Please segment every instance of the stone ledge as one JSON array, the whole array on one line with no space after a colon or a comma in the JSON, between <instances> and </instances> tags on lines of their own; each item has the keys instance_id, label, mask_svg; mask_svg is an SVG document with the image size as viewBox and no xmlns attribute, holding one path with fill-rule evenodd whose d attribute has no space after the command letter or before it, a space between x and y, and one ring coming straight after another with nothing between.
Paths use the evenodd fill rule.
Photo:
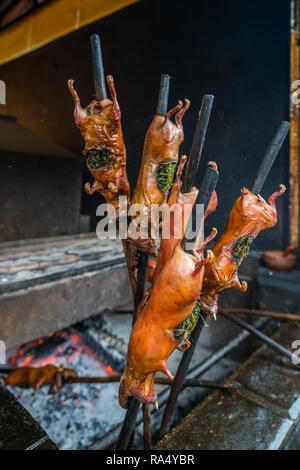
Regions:
<instances>
[{"instance_id":1,"label":"stone ledge","mask_svg":"<svg viewBox=\"0 0 300 470\"><path fill-rule=\"evenodd\" d=\"M56 446L41 427L28 412L5 387L0 386L0 417L2 424L0 427L0 450L58 450Z\"/></svg>"}]
</instances>

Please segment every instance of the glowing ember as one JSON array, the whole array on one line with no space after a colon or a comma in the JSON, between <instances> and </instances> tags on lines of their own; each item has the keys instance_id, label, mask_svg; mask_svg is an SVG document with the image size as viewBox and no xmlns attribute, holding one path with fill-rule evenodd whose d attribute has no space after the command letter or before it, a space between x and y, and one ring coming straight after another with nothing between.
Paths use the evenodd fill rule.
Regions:
<instances>
[{"instance_id":1,"label":"glowing ember","mask_svg":"<svg viewBox=\"0 0 300 470\"><path fill-rule=\"evenodd\" d=\"M109 376L110 375L117 375L117 373L113 370L111 366L106 366L105 369Z\"/></svg>"},{"instance_id":2,"label":"glowing ember","mask_svg":"<svg viewBox=\"0 0 300 470\"><path fill-rule=\"evenodd\" d=\"M106 373L103 375L117 375L117 372L109 365L105 365L99 358L81 339L78 335L66 329L55 333L52 333L43 338L41 338L25 345L19 347L17 354L9 358L10 364L16 367L24 367L28 366L33 367L42 367L48 364L52 364L57 366L64 364L69 366L78 360L80 360L80 356L84 354L94 359L94 360L101 368Z\"/></svg>"},{"instance_id":3,"label":"glowing ember","mask_svg":"<svg viewBox=\"0 0 300 470\"><path fill-rule=\"evenodd\" d=\"M118 394L118 383L90 384L76 383L65 385L53 399L48 393L49 386L42 387L33 397L31 388L9 387L11 391L47 432L56 443L60 449L79 449L86 448L102 435L122 421L123 411L117 406ZM68 328L23 345L18 350L14 355L9 358L11 364L15 367L29 366L34 367L41 367L48 364L58 366L63 365L76 371L78 376L100 376L117 375L113 363L105 363L102 358L107 358L108 362L110 356L105 348L95 349L97 353L85 342L86 336L83 332L78 333L74 328ZM104 354L100 356L102 349Z\"/></svg>"},{"instance_id":4,"label":"glowing ember","mask_svg":"<svg viewBox=\"0 0 300 470\"><path fill-rule=\"evenodd\" d=\"M34 355L29 355L31 356L27 356L22 362L21 360L21 367L24 367L29 365L32 360L33 358L34 360Z\"/></svg>"}]
</instances>

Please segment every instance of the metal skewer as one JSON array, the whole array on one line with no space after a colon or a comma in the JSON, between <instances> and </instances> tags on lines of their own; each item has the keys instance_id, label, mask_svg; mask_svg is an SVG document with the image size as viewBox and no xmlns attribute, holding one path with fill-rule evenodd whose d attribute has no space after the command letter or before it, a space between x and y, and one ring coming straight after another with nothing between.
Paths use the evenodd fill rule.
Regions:
<instances>
[{"instance_id":1,"label":"metal skewer","mask_svg":"<svg viewBox=\"0 0 300 470\"><path fill-rule=\"evenodd\" d=\"M202 154L202 151L204 146L206 133L210 117L213 104L214 96L212 95L204 95L199 113L196 127L192 144L190 155L186 165L185 171L183 177L182 192L187 192L191 190L193 186L195 178L198 172L198 169Z\"/></svg>"},{"instance_id":2,"label":"metal skewer","mask_svg":"<svg viewBox=\"0 0 300 470\"><path fill-rule=\"evenodd\" d=\"M107 98L104 70L100 40L99 35L95 34L91 36L91 48L94 80L94 84L97 100L102 100ZM117 445L117 449L126 449L135 428L136 417L139 409L139 403L134 399L130 399L128 402L128 407ZM135 320L138 303L143 299L145 276L148 256L143 253L137 253L137 268L136 281L131 279L131 285L133 286L134 302L133 323ZM128 267L130 266L128 263L128 257L126 241L124 239L123 247L126 260Z\"/></svg>"},{"instance_id":3,"label":"metal skewer","mask_svg":"<svg viewBox=\"0 0 300 470\"><path fill-rule=\"evenodd\" d=\"M102 55L100 39L99 35L93 34L90 39L91 41L91 48L93 68L94 81L94 85L96 94L96 98L100 101L107 98L107 94L105 80L104 69Z\"/></svg>"},{"instance_id":4,"label":"metal skewer","mask_svg":"<svg viewBox=\"0 0 300 470\"><path fill-rule=\"evenodd\" d=\"M162 74L160 84L158 102L156 112L157 115L163 116L165 115L167 111L169 92L170 81L171 77L167 74Z\"/></svg>"},{"instance_id":5,"label":"metal skewer","mask_svg":"<svg viewBox=\"0 0 300 470\"><path fill-rule=\"evenodd\" d=\"M260 310L241 308L225 308L218 311L221 312L239 314L247 314L272 318L279 319L294 321L300 321L300 314L294 314L279 312Z\"/></svg>"},{"instance_id":6,"label":"metal skewer","mask_svg":"<svg viewBox=\"0 0 300 470\"><path fill-rule=\"evenodd\" d=\"M137 279L135 292L134 299L134 305L133 318L132 323L134 324L136 320L137 313L138 307L143 298L144 294L144 290L146 275L147 264L148 260L148 256L147 254L143 252L139 252L138 256L137 271Z\"/></svg>"},{"instance_id":7,"label":"metal skewer","mask_svg":"<svg viewBox=\"0 0 300 470\"><path fill-rule=\"evenodd\" d=\"M185 379L183 383L183 387L191 387L210 388L214 388L226 390L237 390L242 386L237 382L232 382L228 383L218 382L213 381L201 380L197 378L192 378L190 379ZM101 376L87 377L83 376L69 377L62 378L62 385L72 384L79 383L91 384L100 383L104 384L107 383L120 383L121 375L113 375L111 376ZM167 385L171 385L174 383L169 378L163 377L156 377L155 382L156 384ZM14 368L10 370L0 368L0 378L3 379L11 372L18 370L18 368Z\"/></svg>"},{"instance_id":8,"label":"metal skewer","mask_svg":"<svg viewBox=\"0 0 300 470\"><path fill-rule=\"evenodd\" d=\"M207 128L211 113L214 97L213 95L205 95L203 99L196 127L191 150L190 157L187 163L183 179L182 192L187 192L192 189L199 165L204 145ZM164 413L160 429L158 435L159 440L169 430L180 390L182 386L199 337L202 329L203 324L198 322L190 338L191 345L188 350L184 353L176 373L174 380ZM196 209L196 204L204 204L204 214L212 194L216 186L218 178L218 171L211 167L208 167L200 189L198 195L196 203L193 205L192 218ZM182 243L185 246L185 236Z\"/></svg>"},{"instance_id":9,"label":"metal skewer","mask_svg":"<svg viewBox=\"0 0 300 470\"><path fill-rule=\"evenodd\" d=\"M258 194L260 192L280 150L286 137L291 124L284 120L280 125L275 134L268 147L254 179L251 184L250 189L254 194ZM231 321L237 324L243 328L249 331L263 342L284 356L290 359L292 358L292 354L278 343L257 330L253 327L242 320L222 310L221 314Z\"/></svg>"},{"instance_id":10,"label":"metal skewer","mask_svg":"<svg viewBox=\"0 0 300 470\"><path fill-rule=\"evenodd\" d=\"M167 433L170 428L178 397L181 389L182 389L185 378L188 372L189 366L204 324L199 320L189 339L191 344L189 348L183 355L176 373L164 413L158 435L158 440L162 438ZM203 215L204 215L212 195L216 187L218 179L218 171L214 168L208 166L198 194L197 200L193 208L195 207L196 203L204 205Z\"/></svg>"},{"instance_id":11,"label":"metal skewer","mask_svg":"<svg viewBox=\"0 0 300 470\"><path fill-rule=\"evenodd\" d=\"M293 354L288 350L275 341L264 334L251 325L248 324L239 318L236 317L227 312L221 311L220 314L229 320L238 325L252 334L270 347L277 352L282 355L286 357L292 361Z\"/></svg>"},{"instance_id":12,"label":"metal skewer","mask_svg":"<svg viewBox=\"0 0 300 470\"><path fill-rule=\"evenodd\" d=\"M282 121L270 143L263 158L259 167L256 175L250 186L250 190L255 194L259 194L272 167L285 139L290 128L290 123L286 121Z\"/></svg>"},{"instance_id":13,"label":"metal skewer","mask_svg":"<svg viewBox=\"0 0 300 470\"><path fill-rule=\"evenodd\" d=\"M151 437L151 412L150 405L148 404L143 404L143 430L144 446L144 450L151 450L152 446Z\"/></svg>"},{"instance_id":14,"label":"metal skewer","mask_svg":"<svg viewBox=\"0 0 300 470\"><path fill-rule=\"evenodd\" d=\"M138 401L133 397L129 397L128 402L128 407L126 413L117 443L116 450L126 450L133 432L134 432L136 424L136 420L140 405Z\"/></svg>"},{"instance_id":15,"label":"metal skewer","mask_svg":"<svg viewBox=\"0 0 300 470\"><path fill-rule=\"evenodd\" d=\"M218 181L219 175L218 170L211 166L207 166L207 168L203 179L195 202L193 206L189 221L187 225L187 231L191 227L194 220L196 220L197 210L197 205L202 205L203 209L203 218L204 216L212 195L215 190ZM192 240L189 236L188 240L191 246L193 246L197 238L197 231L199 231L199 227L196 227L194 238ZM182 246L185 247L186 243L186 237L187 233L186 232L182 242ZM202 224L203 220L201 220L199 226L203 226ZM191 187L187 190L190 191Z\"/></svg>"},{"instance_id":16,"label":"metal skewer","mask_svg":"<svg viewBox=\"0 0 300 470\"><path fill-rule=\"evenodd\" d=\"M125 450L127 449L132 436L135 431L135 423L140 404L134 397L131 397L127 412L121 429L116 449L119 450ZM139 251L137 254L138 261L137 268L136 283L134 295L134 302L133 325L136 319L137 311L139 305L143 298L146 273L148 258L148 254ZM158 114L164 115L167 111L169 91L169 87L170 75L164 74L161 78L158 101L156 112ZM143 424L147 427L147 422Z\"/></svg>"}]
</instances>

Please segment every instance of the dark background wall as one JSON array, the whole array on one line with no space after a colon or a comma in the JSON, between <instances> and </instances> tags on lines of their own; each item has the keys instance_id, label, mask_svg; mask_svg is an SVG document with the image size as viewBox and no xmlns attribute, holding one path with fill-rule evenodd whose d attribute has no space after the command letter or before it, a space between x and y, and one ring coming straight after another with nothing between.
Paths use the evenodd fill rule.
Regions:
<instances>
[{"instance_id":1,"label":"dark background wall","mask_svg":"<svg viewBox=\"0 0 300 470\"><path fill-rule=\"evenodd\" d=\"M0 106L0 113L16 116L20 124L80 155L83 144L72 118L73 106L66 84L68 78L73 78L84 106L91 100L93 93L89 36L96 31L101 37L106 72L114 75L119 99L123 113L123 127L128 156L128 173L132 186L136 180L145 132L154 112L161 73L168 73L172 76L170 96L170 107L180 98L189 97L192 104L184 119L185 141L181 148L182 153L189 152L198 111L204 93L215 94L215 102L197 183L199 183L207 161L216 160L220 168L219 195L219 207L209 222L222 230L227 215L242 186L249 185L271 137L281 120L288 119L289 85L289 2L285 0L220 1L202 0L173 1L169 0L145 0L75 32L15 61L0 67L0 77L7 84L7 106ZM288 242L288 195L278 200L279 222L277 227L262 234L256 242L255 248L270 246L280 248ZM278 188L279 182L288 184L288 144L281 152L263 191L265 197ZM82 194L82 213L93 215L102 197ZM91 180L88 170L84 169L83 181Z\"/></svg>"},{"instance_id":2,"label":"dark background wall","mask_svg":"<svg viewBox=\"0 0 300 470\"><path fill-rule=\"evenodd\" d=\"M57 157L51 157L43 155L32 155L24 153L6 152L0 152L0 241L9 241L78 233L80 218L80 194L78 190L81 184L81 168L79 162L71 158Z\"/></svg>"}]
</instances>

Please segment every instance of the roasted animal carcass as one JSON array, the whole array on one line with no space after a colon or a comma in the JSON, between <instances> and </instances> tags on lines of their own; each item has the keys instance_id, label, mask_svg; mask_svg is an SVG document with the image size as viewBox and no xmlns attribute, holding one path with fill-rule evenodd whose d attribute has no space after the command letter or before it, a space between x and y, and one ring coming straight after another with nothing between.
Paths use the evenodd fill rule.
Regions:
<instances>
[{"instance_id":1,"label":"roasted animal carcass","mask_svg":"<svg viewBox=\"0 0 300 470\"><path fill-rule=\"evenodd\" d=\"M224 231L216 243L212 251L213 255L206 267L201 296L201 309L211 315L216 315L218 308L218 298L220 293L226 289L231 288L237 289L243 292L247 289L247 283L244 281L240 283L237 272L238 267L248 252L252 242L262 230L273 227L277 221L277 213L275 203L276 198L284 193L286 189L284 185L280 185L280 190L269 196L268 203L259 195L255 195L245 188L241 190L241 195L235 203L230 213L228 221Z\"/></svg>"},{"instance_id":2,"label":"roasted animal carcass","mask_svg":"<svg viewBox=\"0 0 300 470\"><path fill-rule=\"evenodd\" d=\"M11 371L5 379L6 384L13 386L24 385L34 388L33 395L42 385L50 385L50 391L53 395L55 391L55 386L57 391L62 387L63 383L63 379L69 377L74 377L77 375L75 371L71 369L66 369L62 366L57 367L51 364L41 367L22 367Z\"/></svg>"},{"instance_id":3,"label":"roasted animal carcass","mask_svg":"<svg viewBox=\"0 0 300 470\"><path fill-rule=\"evenodd\" d=\"M182 122L182 117L191 104L186 98L184 107L180 100L177 106L166 113L165 116L155 115L146 134L140 170L136 187L131 202L132 217L131 231L128 235L135 240L135 244L141 250L152 254L156 253L155 232L158 226L159 213L154 212L158 207L167 201L168 194L172 184L178 159L179 147L183 140L184 136ZM170 118L175 114L175 123L172 122ZM151 228L151 218L152 220L152 231Z\"/></svg>"},{"instance_id":4,"label":"roasted animal carcass","mask_svg":"<svg viewBox=\"0 0 300 470\"><path fill-rule=\"evenodd\" d=\"M204 259L203 250L207 242L215 236L216 230L205 241L202 248L190 254L185 252L181 246L185 226L184 217L178 218L179 213L184 211L184 206L188 203L191 210L198 192L194 187L189 194L181 194L180 189L180 177L183 165L181 164L178 169L177 176L168 203L172 207L175 201L177 205L174 209L174 217L163 221L163 232L165 223L170 225L170 238L162 238L158 261L154 273L154 284L146 294L132 331L129 343L126 366L120 383L119 400L121 406L126 407L128 397L132 395L143 403L156 403L157 398L154 386L155 375L159 370L172 379L172 375L167 368L166 361L175 348L181 349L180 341L175 336L174 329L191 314L200 295L204 271L204 266L210 258L210 251L206 252L208 258ZM179 228L175 225L179 219Z\"/></svg>"},{"instance_id":5,"label":"roasted animal carcass","mask_svg":"<svg viewBox=\"0 0 300 470\"><path fill-rule=\"evenodd\" d=\"M85 143L83 154L88 168L95 179L93 184L86 183L85 189L88 194L92 194L96 191L100 193L105 199L108 204L112 204L117 211L119 210L119 196L124 196L129 198L130 190L126 172L126 150L123 139L121 124L121 113L116 94L113 77L109 75L107 81L112 99L94 100L85 108L81 108L80 101L77 93L74 88L73 80L68 81L69 89L73 97L75 106L74 112L74 116L76 124L80 130Z\"/></svg>"}]
</instances>

